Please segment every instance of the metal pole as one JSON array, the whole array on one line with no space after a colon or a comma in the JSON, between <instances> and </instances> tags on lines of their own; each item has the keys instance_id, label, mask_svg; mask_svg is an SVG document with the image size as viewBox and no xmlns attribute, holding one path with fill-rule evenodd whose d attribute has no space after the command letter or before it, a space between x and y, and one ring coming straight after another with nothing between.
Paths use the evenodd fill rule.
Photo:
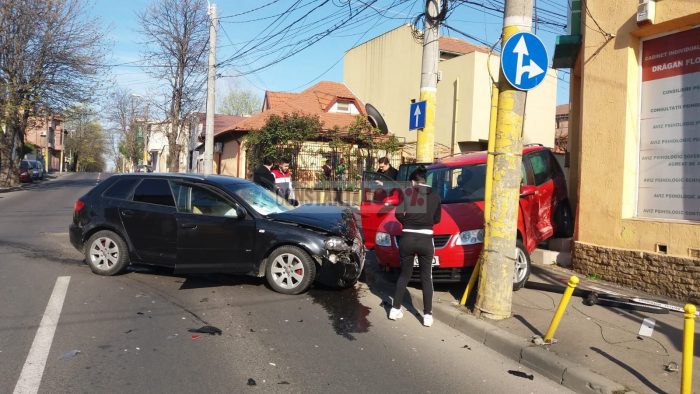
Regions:
<instances>
[{"instance_id":1,"label":"metal pole","mask_svg":"<svg viewBox=\"0 0 700 394\"><path fill-rule=\"evenodd\" d=\"M551 343L553 339L555 333L557 329L574 290L579 282L579 278L576 276L571 276L568 283L561 300L556 310L552 321L544 337L545 343Z\"/></svg>"},{"instance_id":2,"label":"metal pole","mask_svg":"<svg viewBox=\"0 0 700 394\"><path fill-rule=\"evenodd\" d=\"M434 146L436 99L438 70L439 50L439 22L437 19L441 9L441 0L427 0L426 5L421 79L420 92L420 101L426 101L426 108L425 127L417 131L416 158L419 163L431 163L434 159Z\"/></svg>"},{"instance_id":3,"label":"metal pole","mask_svg":"<svg viewBox=\"0 0 700 394\"><path fill-rule=\"evenodd\" d=\"M214 126L215 96L216 62L216 39L217 9L215 4L211 4L209 8L210 23L209 58L208 78L207 89L206 120L205 149L204 152L204 175L210 175L213 171Z\"/></svg>"},{"instance_id":4,"label":"metal pole","mask_svg":"<svg viewBox=\"0 0 700 394\"><path fill-rule=\"evenodd\" d=\"M485 242L489 247L480 271L479 291L476 303L476 307L484 317L497 320L504 319L510 316L512 299L512 282L516 252L517 217L522 157L522 130L525 106L526 93L517 90L509 84L501 70L499 80L499 94L495 144L493 155L493 183L491 197L489 226ZM505 7L502 43L503 47L510 37L521 31L530 31L532 20L532 0L506 0Z\"/></svg>"},{"instance_id":5,"label":"metal pole","mask_svg":"<svg viewBox=\"0 0 700 394\"><path fill-rule=\"evenodd\" d=\"M692 304L686 304L684 308L684 336L682 358L682 370L681 393L684 394L691 394L692 390L692 379L693 367L694 345L695 325L696 307Z\"/></svg>"}]
</instances>

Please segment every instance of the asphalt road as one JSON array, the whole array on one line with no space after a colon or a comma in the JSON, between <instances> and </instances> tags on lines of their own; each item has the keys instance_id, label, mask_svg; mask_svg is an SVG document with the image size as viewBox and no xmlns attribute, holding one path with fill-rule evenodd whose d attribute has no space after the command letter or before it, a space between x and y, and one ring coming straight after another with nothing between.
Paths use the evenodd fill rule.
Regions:
<instances>
[{"instance_id":1,"label":"asphalt road","mask_svg":"<svg viewBox=\"0 0 700 394\"><path fill-rule=\"evenodd\" d=\"M99 174L67 174L20 191L0 194L0 375L0 392L102 393L185 392L212 393L251 392L490 393L494 392L527 393L568 392L565 388L484 347L438 321L431 329L421 326L419 318L408 314L398 322L388 321L384 301L389 298L365 282L345 291L315 288L300 296L284 296L269 289L262 279L220 275L181 276L136 267L117 277L102 277L92 274L68 241L67 227L71 220L73 202L97 182ZM222 329L222 336L188 332L206 325ZM517 372L533 375L533 380L517 376ZM57 323L50 325L52 312Z\"/></svg>"}]
</instances>

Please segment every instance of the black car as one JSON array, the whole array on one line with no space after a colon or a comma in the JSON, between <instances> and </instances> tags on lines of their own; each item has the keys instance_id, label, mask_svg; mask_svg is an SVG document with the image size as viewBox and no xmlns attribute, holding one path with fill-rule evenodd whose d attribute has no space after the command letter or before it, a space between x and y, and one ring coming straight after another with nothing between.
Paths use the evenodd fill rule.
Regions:
<instances>
[{"instance_id":1,"label":"black car","mask_svg":"<svg viewBox=\"0 0 700 394\"><path fill-rule=\"evenodd\" d=\"M365 255L361 234L354 214L350 209L324 205L303 205L296 208L269 191L251 182L233 177L180 174L139 174L112 175L76 201L73 222L69 227L70 242L83 253L94 274L114 275L124 271L131 262L171 268L177 273L230 273L266 277L269 284L276 291L287 294L298 294L308 289L315 280L330 286L349 287L355 284L363 268Z\"/></svg>"}]
</instances>

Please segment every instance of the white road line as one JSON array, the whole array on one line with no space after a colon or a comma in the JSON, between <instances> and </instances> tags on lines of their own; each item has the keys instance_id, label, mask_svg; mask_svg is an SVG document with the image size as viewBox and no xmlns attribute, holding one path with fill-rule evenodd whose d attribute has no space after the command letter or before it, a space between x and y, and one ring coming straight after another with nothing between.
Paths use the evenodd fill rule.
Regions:
<instances>
[{"instance_id":1,"label":"white road line","mask_svg":"<svg viewBox=\"0 0 700 394\"><path fill-rule=\"evenodd\" d=\"M40 385L45 366L52 343L67 291L70 280L70 276L62 276L57 278L55 285L42 319L19 378L14 390L14 394L37 393Z\"/></svg>"}]
</instances>

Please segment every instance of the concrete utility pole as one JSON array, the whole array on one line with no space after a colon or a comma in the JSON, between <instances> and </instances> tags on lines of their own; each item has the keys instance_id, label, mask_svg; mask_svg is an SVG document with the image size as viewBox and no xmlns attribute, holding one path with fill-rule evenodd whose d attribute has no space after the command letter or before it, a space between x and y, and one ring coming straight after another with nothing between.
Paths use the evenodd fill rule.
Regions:
<instances>
[{"instance_id":1,"label":"concrete utility pole","mask_svg":"<svg viewBox=\"0 0 700 394\"><path fill-rule=\"evenodd\" d=\"M481 269L476 307L485 317L497 320L504 319L510 316L512 303L512 284L516 254L516 240L519 192L522 160L522 133L526 96L526 92L517 90L509 84L501 69L499 80L499 90L496 135L493 154L493 182L491 194L490 221L485 242L489 249ZM532 24L532 0L506 0L504 18L502 44L502 48L510 37L521 31L530 31Z\"/></svg>"},{"instance_id":2,"label":"concrete utility pole","mask_svg":"<svg viewBox=\"0 0 700 394\"><path fill-rule=\"evenodd\" d=\"M418 130L417 135L416 155L418 163L431 163L434 159L434 141L435 127L436 97L438 77L439 43L439 23L438 16L441 10L441 4L442 0L427 0L426 5L421 79L420 92L420 101L426 101L425 128Z\"/></svg>"},{"instance_id":3,"label":"concrete utility pole","mask_svg":"<svg viewBox=\"0 0 700 394\"><path fill-rule=\"evenodd\" d=\"M215 96L216 64L216 36L217 32L216 28L217 20L217 9L215 4L209 5L210 27L208 80L207 87L206 124L204 159L204 175L211 175L213 171L214 126Z\"/></svg>"}]
</instances>

